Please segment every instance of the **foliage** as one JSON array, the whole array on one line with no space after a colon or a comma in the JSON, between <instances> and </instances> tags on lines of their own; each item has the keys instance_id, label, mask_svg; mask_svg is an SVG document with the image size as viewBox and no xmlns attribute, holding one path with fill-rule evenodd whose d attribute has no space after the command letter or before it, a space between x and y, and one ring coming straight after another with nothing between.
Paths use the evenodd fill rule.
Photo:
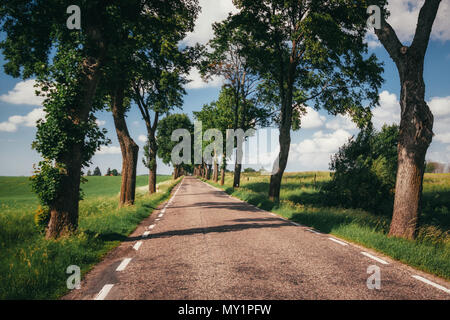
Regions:
<instances>
[{"instance_id":1,"label":"foliage","mask_svg":"<svg viewBox=\"0 0 450 320\"><path fill-rule=\"evenodd\" d=\"M48 207L44 206L39 206L34 215L34 222L39 232L44 233L50 219L50 211Z\"/></svg>"},{"instance_id":2,"label":"foliage","mask_svg":"<svg viewBox=\"0 0 450 320\"><path fill-rule=\"evenodd\" d=\"M100 176L102 175L99 167L97 167L94 169L93 176Z\"/></svg>"},{"instance_id":3,"label":"foliage","mask_svg":"<svg viewBox=\"0 0 450 320\"><path fill-rule=\"evenodd\" d=\"M171 155L174 148L180 141L171 141L172 134L175 130L180 129L186 129L190 134L192 143L192 137L194 128L189 118L186 114L173 114L167 116L158 123L157 134L158 155L162 160L164 164L170 164L172 160Z\"/></svg>"},{"instance_id":4,"label":"foliage","mask_svg":"<svg viewBox=\"0 0 450 320\"><path fill-rule=\"evenodd\" d=\"M356 139L351 139L333 156L329 167L333 171L332 180L323 187L324 195L331 204L338 205L345 207L362 208L378 213L389 214L392 209L397 167L397 145L399 130L397 125L388 126L384 125L381 132L377 132L371 127L366 128L359 133Z\"/></svg>"}]
</instances>

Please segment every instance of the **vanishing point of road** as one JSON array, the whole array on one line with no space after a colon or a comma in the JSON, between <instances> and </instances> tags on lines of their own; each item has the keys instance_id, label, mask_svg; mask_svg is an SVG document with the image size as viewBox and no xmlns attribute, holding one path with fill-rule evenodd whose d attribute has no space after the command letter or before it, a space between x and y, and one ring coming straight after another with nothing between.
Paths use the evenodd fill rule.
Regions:
<instances>
[{"instance_id":1,"label":"vanishing point of road","mask_svg":"<svg viewBox=\"0 0 450 320\"><path fill-rule=\"evenodd\" d=\"M88 273L81 284L81 289L72 291L62 299L187 299L221 299L287 299L291 300L322 299L450 299L449 282L412 268L367 249L290 221L241 201L193 177L187 177L173 190L171 199L159 207L123 242ZM373 270L379 270L380 279L379 288L368 288L368 278L374 275Z\"/></svg>"}]
</instances>

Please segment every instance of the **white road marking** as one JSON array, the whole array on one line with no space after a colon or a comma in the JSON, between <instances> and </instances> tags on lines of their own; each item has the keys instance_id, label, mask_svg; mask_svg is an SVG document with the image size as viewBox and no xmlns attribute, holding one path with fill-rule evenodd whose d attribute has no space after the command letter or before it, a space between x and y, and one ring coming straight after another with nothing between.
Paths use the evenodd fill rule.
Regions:
<instances>
[{"instance_id":1,"label":"white road marking","mask_svg":"<svg viewBox=\"0 0 450 320\"><path fill-rule=\"evenodd\" d=\"M156 218L158 219L155 219L155 221L160 221L160 218Z\"/></svg>"},{"instance_id":2,"label":"white road marking","mask_svg":"<svg viewBox=\"0 0 450 320\"><path fill-rule=\"evenodd\" d=\"M450 290L444 287L429 280L420 276L416 275L412 275L412 277L418 280L430 285L447 293L450 294Z\"/></svg>"},{"instance_id":3,"label":"white road marking","mask_svg":"<svg viewBox=\"0 0 450 320\"><path fill-rule=\"evenodd\" d=\"M147 237L150 233L150 231L145 231L142 236L143 237Z\"/></svg>"},{"instance_id":4,"label":"white road marking","mask_svg":"<svg viewBox=\"0 0 450 320\"><path fill-rule=\"evenodd\" d=\"M103 287L99 293L94 299L95 300L104 300L114 285L112 284L107 284L103 286Z\"/></svg>"},{"instance_id":5,"label":"white road marking","mask_svg":"<svg viewBox=\"0 0 450 320\"><path fill-rule=\"evenodd\" d=\"M381 259L366 252L361 252L361 254L362 254L376 261L377 261L382 264L390 264L386 261Z\"/></svg>"},{"instance_id":6,"label":"white road marking","mask_svg":"<svg viewBox=\"0 0 450 320\"><path fill-rule=\"evenodd\" d=\"M317 234L321 234L321 233L316 231L312 229L308 229L305 231L307 231Z\"/></svg>"},{"instance_id":7,"label":"white road marking","mask_svg":"<svg viewBox=\"0 0 450 320\"><path fill-rule=\"evenodd\" d=\"M158 219L159 218L163 217L163 213L161 213L158 215Z\"/></svg>"},{"instance_id":8,"label":"white road marking","mask_svg":"<svg viewBox=\"0 0 450 320\"><path fill-rule=\"evenodd\" d=\"M347 246L348 244L339 240L329 237L328 239L344 246Z\"/></svg>"},{"instance_id":9,"label":"white road marking","mask_svg":"<svg viewBox=\"0 0 450 320\"><path fill-rule=\"evenodd\" d=\"M299 224L294 222L290 222L294 225L297 226L302 226Z\"/></svg>"},{"instance_id":10,"label":"white road marking","mask_svg":"<svg viewBox=\"0 0 450 320\"><path fill-rule=\"evenodd\" d=\"M155 224L153 224L149 226L148 229L153 229L155 226Z\"/></svg>"},{"instance_id":11,"label":"white road marking","mask_svg":"<svg viewBox=\"0 0 450 320\"><path fill-rule=\"evenodd\" d=\"M134 250L135 248L136 252L140 247L142 245L142 241L138 241L133 247Z\"/></svg>"},{"instance_id":12,"label":"white road marking","mask_svg":"<svg viewBox=\"0 0 450 320\"><path fill-rule=\"evenodd\" d=\"M166 208L163 208L160 213L164 214L166 210Z\"/></svg>"},{"instance_id":13,"label":"white road marking","mask_svg":"<svg viewBox=\"0 0 450 320\"><path fill-rule=\"evenodd\" d=\"M123 260L117 268L116 271L121 271L125 270L125 269L129 263L132 259L133 258L127 258Z\"/></svg>"}]
</instances>

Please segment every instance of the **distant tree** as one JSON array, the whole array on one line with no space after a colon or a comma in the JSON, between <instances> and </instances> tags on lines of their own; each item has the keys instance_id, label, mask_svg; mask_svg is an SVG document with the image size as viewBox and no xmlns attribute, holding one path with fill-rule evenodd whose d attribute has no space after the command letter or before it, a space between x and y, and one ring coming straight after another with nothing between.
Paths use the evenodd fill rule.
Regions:
<instances>
[{"instance_id":1,"label":"distant tree","mask_svg":"<svg viewBox=\"0 0 450 320\"><path fill-rule=\"evenodd\" d=\"M99 167L97 167L94 169L93 176L100 176L102 175Z\"/></svg>"},{"instance_id":2,"label":"distant tree","mask_svg":"<svg viewBox=\"0 0 450 320\"><path fill-rule=\"evenodd\" d=\"M446 170L446 165L443 163L436 162L432 161L427 161L425 167L425 173L444 173Z\"/></svg>"},{"instance_id":3,"label":"distant tree","mask_svg":"<svg viewBox=\"0 0 450 320\"><path fill-rule=\"evenodd\" d=\"M331 181L325 184L322 189L325 193L325 197L330 204L339 205L346 207L361 208L375 212L389 214L392 209L397 166L397 147L399 130L397 125L383 126L381 132L377 132L370 127L366 128L359 133L356 139L351 138L348 143L341 147L337 153L333 156L330 164L330 168L333 172Z\"/></svg>"},{"instance_id":4,"label":"distant tree","mask_svg":"<svg viewBox=\"0 0 450 320\"><path fill-rule=\"evenodd\" d=\"M252 173L256 172L256 170L252 168L245 168L244 171L246 173Z\"/></svg>"},{"instance_id":5,"label":"distant tree","mask_svg":"<svg viewBox=\"0 0 450 320\"><path fill-rule=\"evenodd\" d=\"M226 80L222 92L222 96L227 95L229 107L232 111L231 115L233 124L232 129L236 130L241 129L245 131L251 128L255 128L259 125L264 126L269 124L270 115L265 104L258 103L257 89L260 81L255 72L251 70L246 57L242 52L246 45L247 35L243 30L245 27L238 26L231 23L231 16L227 20L213 25L214 33L214 38L210 40L208 44L211 50L205 54L205 58L202 62L201 73L207 78L214 75L221 76ZM242 159L243 155L242 148L237 147L240 142L236 139L235 143L236 151L233 187L239 188L240 184L240 176L242 169Z\"/></svg>"},{"instance_id":6,"label":"distant tree","mask_svg":"<svg viewBox=\"0 0 450 320\"><path fill-rule=\"evenodd\" d=\"M105 176L111 176L111 172L110 168L108 168Z\"/></svg>"},{"instance_id":7,"label":"distant tree","mask_svg":"<svg viewBox=\"0 0 450 320\"><path fill-rule=\"evenodd\" d=\"M92 176L92 173L89 169L87 172L87 176Z\"/></svg>"},{"instance_id":8,"label":"distant tree","mask_svg":"<svg viewBox=\"0 0 450 320\"><path fill-rule=\"evenodd\" d=\"M382 82L382 68L374 55L369 55L366 41L367 1L342 0L330 1L317 1L305 0L293 1L271 0L234 0L239 12L231 18L231 23L245 33L243 49L240 53L245 55L246 62L251 68L253 74L257 74L264 80L263 85L265 100L273 106L275 110L274 118L279 128L279 153L270 178L269 199L279 200L282 177L287 165L291 143L291 130L301 128L301 117L305 114L306 106L325 109L332 115L349 114L362 127L370 118L369 109L379 103L378 90Z\"/></svg>"},{"instance_id":9,"label":"distant tree","mask_svg":"<svg viewBox=\"0 0 450 320\"><path fill-rule=\"evenodd\" d=\"M192 122L186 114L173 114L168 116L161 120L158 124L156 141L158 145L158 155L166 165L172 164L174 169L174 179L176 179L180 176L183 171L191 171L188 167L192 164L173 164L172 162L172 151L179 141L172 141L171 137L173 132L178 129L186 129L189 133L191 137L191 147L192 145L192 137L194 128ZM191 161L192 159L192 152L191 154Z\"/></svg>"},{"instance_id":10,"label":"distant tree","mask_svg":"<svg viewBox=\"0 0 450 320\"><path fill-rule=\"evenodd\" d=\"M111 175L114 176L119 176L120 175L118 171L119 170L114 169L112 170L111 171Z\"/></svg>"}]
</instances>

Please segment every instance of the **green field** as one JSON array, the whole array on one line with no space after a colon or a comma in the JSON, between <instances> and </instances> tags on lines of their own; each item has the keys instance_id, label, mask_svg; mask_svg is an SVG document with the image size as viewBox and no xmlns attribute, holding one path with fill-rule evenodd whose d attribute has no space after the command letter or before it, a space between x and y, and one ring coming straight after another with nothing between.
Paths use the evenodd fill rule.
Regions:
<instances>
[{"instance_id":1,"label":"green field","mask_svg":"<svg viewBox=\"0 0 450 320\"><path fill-rule=\"evenodd\" d=\"M37 230L34 224L34 212L39 204L36 197L31 191L29 179L25 177L0 177L0 299L55 299L67 292L66 283L67 278L66 269L70 264L80 266L83 275L94 265L99 262L104 255L127 237L144 218L148 216L157 205L168 197L172 188L179 180L175 181L171 180L171 176L158 176L157 181L160 185L160 192L150 196L141 191L137 193L135 206L118 209L118 197L120 189L121 177L92 177L82 186L86 198L80 202L79 233L71 237L58 240L46 240ZM137 180L137 187L148 185L148 176L139 176Z\"/></svg>"},{"instance_id":2,"label":"green field","mask_svg":"<svg viewBox=\"0 0 450 320\"><path fill-rule=\"evenodd\" d=\"M221 187L228 193L263 209L274 212L284 217L316 229L371 248L410 265L450 280L450 174L426 174L424 180L424 186L422 206L422 212L419 218L419 226L417 238L413 241L387 237L390 223L390 212L370 213L360 209L351 209L339 207L330 207L324 194L320 192L320 186L330 179L330 174L326 172L304 172L300 173L286 173L283 178L279 204L268 200L269 176L261 176L257 173L244 173L241 179L242 183L239 189L232 189L233 178L232 174L227 174L224 186L209 182L217 187Z\"/></svg>"}]
</instances>

